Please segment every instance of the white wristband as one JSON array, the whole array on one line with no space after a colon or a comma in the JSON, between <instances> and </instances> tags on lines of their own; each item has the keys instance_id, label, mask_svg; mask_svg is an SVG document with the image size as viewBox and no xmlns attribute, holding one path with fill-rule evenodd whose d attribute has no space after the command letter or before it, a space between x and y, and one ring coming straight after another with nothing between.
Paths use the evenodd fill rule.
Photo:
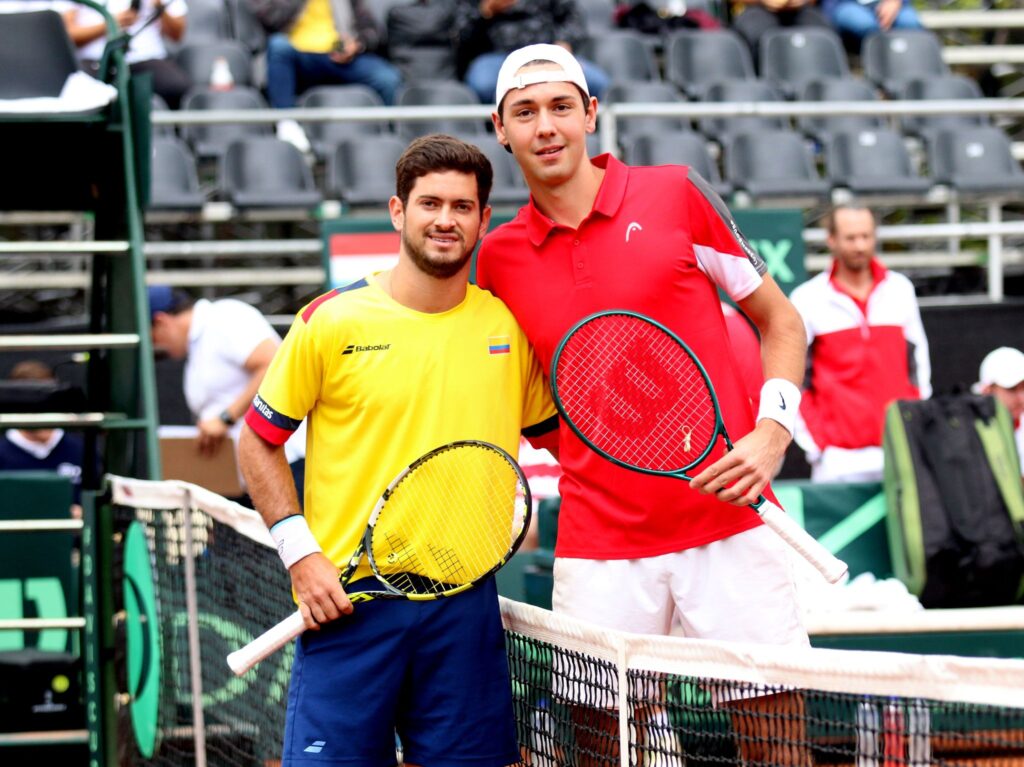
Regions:
<instances>
[{"instance_id":1,"label":"white wristband","mask_svg":"<svg viewBox=\"0 0 1024 767\"><path fill-rule=\"evenodd\" d=\"M773 378L765 381L761 389L759 409L757 417L758 422L766 418L772 419L782 425L793 437L795 430L795 425L801 399L801 393L798 387L788 380L779 378Z\"/></svg>"},{"instance_id":2,"label":"white wristband","mask_svg":"<svg viewBox=\"0 0 1024 767\"><path fill-rule=\"evenodd\" d=\"M278 521L270 529L271 536L275 542L280 557L287 568L310 554L323 551L311 531L303 515L295 514Z\"/></svg>"}]
</instances>

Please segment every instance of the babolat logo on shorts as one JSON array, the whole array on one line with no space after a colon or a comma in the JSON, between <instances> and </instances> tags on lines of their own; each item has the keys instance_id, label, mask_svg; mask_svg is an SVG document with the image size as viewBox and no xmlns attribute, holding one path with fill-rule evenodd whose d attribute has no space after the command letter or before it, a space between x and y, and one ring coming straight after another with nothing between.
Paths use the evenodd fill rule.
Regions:
<instances>
[{"instance_id":1,"label":"babolat logo on shorts","mask_svg":"<svg viewBox=\"0 0 1024 767\"><path fill-rule=\"evenodd\" d=\"M366 345L350 344L346 346L341 355L347 355L360 352L366 352L385 351L389 349L391 345L390 343L386 344Z\"/></svg>"}]
</instances>

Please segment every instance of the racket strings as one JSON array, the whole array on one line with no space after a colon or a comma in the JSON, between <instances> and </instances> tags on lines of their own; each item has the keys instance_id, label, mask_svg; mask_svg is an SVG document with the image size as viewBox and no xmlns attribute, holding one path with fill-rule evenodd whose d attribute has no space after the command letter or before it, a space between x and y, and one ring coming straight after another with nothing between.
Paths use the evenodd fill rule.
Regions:
<instances>
[{"instance_id":1,"label":"racket strings","mask_svg":"<svg viewBox=\"0 0 1024 767\"><path fill-rule=\"evenodd\" d=\"M369 555L377 575L405 593L438 594L475 581L487 574L507 556L522 533L525 522L525 490L518 471L501 453L483 445L465 444L436 453L415 467L393 488L377 520L372 533Z\"/></svg>"},{"instance_id":2,"label":"racket strings","mask_svg":"<svg viewBox=\"0 0 1024 767\"><path fill-rule=\"evenodd\" d=\"M701 369L685 348L657 326L634 316L611 314L582 325L566 343L558 359L557 394L566 415L584 437L604 453L629 465L664 471L679 470L693 465L717 435L715 405Z\"/></svg>"}]
</instances>

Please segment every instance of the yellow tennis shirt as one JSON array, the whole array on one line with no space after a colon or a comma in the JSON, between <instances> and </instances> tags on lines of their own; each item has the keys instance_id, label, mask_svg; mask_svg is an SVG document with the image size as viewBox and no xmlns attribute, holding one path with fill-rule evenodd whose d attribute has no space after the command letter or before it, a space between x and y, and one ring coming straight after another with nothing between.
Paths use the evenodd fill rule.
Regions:
<instances>
[{"instance_id":1,"label":"yellow tennis shirt","mask_svg":"<svg viewBox=\"0 0 1024 767\"><path fill-rule=\"evenodd\" d=\"M416 458L448 442L469 439L489 441L517 457L520 433L540 434L556 427L555 410L539 363L508 308L490 293L469 284L465 300L451 310L436 314L419 313L394 301L374 282L361 281L318 297L300 312L272 362L246 419L250 427L271 444L283 444L304 417L308 417L304 515L326 555L341 568L357 546L374 506L392 479ZM363 563L354 578L371 574Z\"/></svg>"}]
</instances>

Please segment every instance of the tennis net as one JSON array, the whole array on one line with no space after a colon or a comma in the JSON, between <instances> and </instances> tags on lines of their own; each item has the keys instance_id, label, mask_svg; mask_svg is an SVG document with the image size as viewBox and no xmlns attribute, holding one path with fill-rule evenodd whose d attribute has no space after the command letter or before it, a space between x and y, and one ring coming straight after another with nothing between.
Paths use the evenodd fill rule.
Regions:
<instances>
[{"instance_id":1,"label":"tennis net","mask_svg":"<svg viewBox=\"0 0 1024 767\"><path fill-rule=\"evenodd\" d=\"M1024 661L835 650L774 648L668 637L646 637L605 630L524 604L502 600L522 757L527 767L697 767L701 765L854 765L860 767L947 765L1024 766ZM148 705L138 666L122 653L121 684L130 704L122 709L119 749L125 765L270 765L279 757L292 649L287 647L239 679L228 670L224 656L293 611L288 578L259 516L202 489L179 482L150 482L111 477L112 509L121 531L134 525L143 531L153 576L159 661L145 666L151 685L156 674L158 696ZM152 709L152 723L139 710L145 705Z\"/></svg>"}]
</instances>

